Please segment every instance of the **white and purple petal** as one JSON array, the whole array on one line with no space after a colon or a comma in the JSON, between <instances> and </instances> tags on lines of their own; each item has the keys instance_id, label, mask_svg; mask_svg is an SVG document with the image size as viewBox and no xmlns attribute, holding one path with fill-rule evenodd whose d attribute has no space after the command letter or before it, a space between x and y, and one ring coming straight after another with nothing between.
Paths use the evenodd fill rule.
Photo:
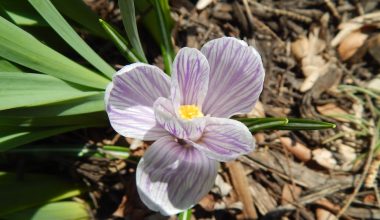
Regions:
<instances>
[{"instance_id":1,"label":"white and purple petal","mask_svg":"<svg viewBox=\"0 0 380 220\"><path fill-rule=\"evenodd\" d=\"M201 198L205 196L210 190L214 184L217 173L218 163L214 160L210 159L201 152L195 148L190 146L185 147L176 142L174 138L170 136L165 136L153 143L145 153L143 158L139 162L136 173L136 181L139 195L141 199L147 207L164 215L171 215L176 214L191 207L199 202Z\"/></svg>"},{"instance_id":2,"label":"white and purple petal","mask_svg":"<svg viewBox=\"0 0 380 220\"><path fill-rule=\"evenodd\" d=\"M204 153L210 158L220 161L229 161L235 159L242 154L246 154L254 150L255 143L251 133L245 125L238 121L230 119L222 118L217 118L209 117L207 119L205 128L201 139L192 145Z\"/></svg>"},{"instance_id":3,"label":"white and purple petal","mask_svg":"<svg viewBox=\"0 0 380 220\"><path fill-rule=\"evenodd\" d=\"M172 86L171 91L172 99L176 106L183 105L195 105L201 107L203 102L206 95L209 82L209 76L210 68L207 60L205 56L198 50L193 48L189 48L185 47L180 50L176 56L173 63L172 82Z\"/></svg>"},{"instance_id":4,"label":"white and purple petal","mask_svg":"<svg viewBox=\"0 0 380 220\"><path fill-rule=\"evenodd\" d=\"M118 133L124 136L146 140L155 140L162 136L168 133L156 123L153 107L154 102L160 97L168 97L170 93L170 80L168 76L163 73L160 69L154 66L140 63L136 63L124 67L115 74L113 78L113 82L107 87L105 96L106 110L112 126Z\"/></svg>"},{"instance_id":5,"label":"white and purple petal","mask_svg":"<svg viewBox=\"0 0 380 220\"><path fill-rule=\"evenodd\" d=\"M260 55L253 47L249 47L244 41L229 37L218 38L207 43L202 47L201 51L206 57L210 66L210 75L208 92L203 105L203 110L204 114L209 114L214 117L224 117L228 118L239 113L247 113L251 111L262 90L264 77L265 73Z\"/></svg>"},{"instance_id":6,"label":"white and purple petal","mask_svg":"<svg viewBox=\"0 0 380 220\"><path fill-rule=\"evenodd\" d=\"M154 109L157 123L163 128L171 134L176 137L180 139L192 140L195 141L199 139L202 135L203 130L206 124L206 117L196 118L189 120L180 119L177 115L175 111L175 107L173 103L170 99L160 97L154 104Z\"/></svg>"}]
</instances>

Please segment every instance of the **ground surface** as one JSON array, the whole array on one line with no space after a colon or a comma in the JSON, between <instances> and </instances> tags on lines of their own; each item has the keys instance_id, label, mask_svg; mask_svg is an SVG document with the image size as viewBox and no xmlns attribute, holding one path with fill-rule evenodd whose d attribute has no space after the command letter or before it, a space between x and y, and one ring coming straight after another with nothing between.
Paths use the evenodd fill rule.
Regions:
<instances>
[{"instance_id":1,"label":"ground surface","mask_svg":"<svg viewBox=\"0 0 380 220\"><path fill-rule=\"evenodd\" d=\"M380 64L380 5L377 1L307 0L274 1L268 0L256 1L250 0L228 1L200 1L197 9L194 2L187 0L171 0L172 14L176 24L173 31L173 39L177 49L185 46L199 48L207 41L222 36L233 36L243 39L258 49L263 58L266 74L264 90L256 107L247 117L287 117L308 118L329 121L337 124L337 128L320 131L269 131L255 134L258 150L233 162L222 164L215 187L193 210L193 219L338 219L380 219L380 201L377 182L380 154L376 152L378 140L375 126L379 117L378 110L380 99L376 89L380 88L379 68ZM76 132L56 137L57 142L78 139L97 145L112 144L131 147L133 157L129 160L89 158L78 161L60 159L63 165L62 174L72 176L87 185L90 190L82 199L87 200L96 219L169 219L149 211L139 200L135 187L134 176L137 158L142 155L150 143L120 137L110 127ZM101 17L122 28L116 2L103 0L88 0L87 2ZM159 55L159 49L154 47L142 29L141 34L151 62L162 67L162 59ZM109 55L105 58L117 67L125 65L114 48L105 43L98 51Z\"/></svg>"},{"instance_id":2,"label":"ground surface","mask_svg":"<svg viewBox=\"0 0 380 220\"><path fill-rule=\"evenodd\" d=\"M215 188L193 210L193 219L336 219L340 217L347 219L380 219L377 177L380 156L376 155L377 134L374 127L378 119L379 96L356 88L378 89L380 85L376 77L379 72L380 25L379 4L375 1L292 1L255 1L251 0L233 1L199 1L198 5L188 0L171 1L173 17L176 23L172 34L177 49L185 46L198 48L211 39L223 36L234 36L245 40L261 52L266 70L265 86L259 103L248 117L297 117L317 119L336 123L338 128L320 131L273 131L255 134L257 145L256 151L233 162L222 164ZM161 217L146 209L139 200L133 182L135 161L102 161L90 160L79 165L78 171L88 178L94 188L93 199L99 202L94 214L102 218L111 216L130 219L140 219L144 216L154 219ZM120 24L116 3L103 1L94 1L92 5L100 15ZM142 155L149 143L127 140L115 135L107 141L121 145L130 143L134 146L133 154L138 157ZM94 177L87 176L86 164L109 171ZM154 50L148 56L155 64L162 67L162 60ZM116 166L122 170L112 173L109 169ZM150 38L145 37L147 46Z\"/></svg>"}]
</instances>

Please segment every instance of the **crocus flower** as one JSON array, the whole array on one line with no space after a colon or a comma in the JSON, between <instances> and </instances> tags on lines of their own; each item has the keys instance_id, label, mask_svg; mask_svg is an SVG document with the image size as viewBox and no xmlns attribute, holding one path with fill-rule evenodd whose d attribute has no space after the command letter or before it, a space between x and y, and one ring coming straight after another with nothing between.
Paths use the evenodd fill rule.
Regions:
<instances>
[{"instance_id":1,"label":"crocus flower","mask_svg":"<svg viewBox=\"0 0 380 220\"><path fill-rule=\"evenodd\" d=\"M138 164L136 175L137 188L141 199L148 208L166 215L176 214L191 207L210 191L216 178L219 162L232 160L254 149L254 139L246 126L236 120L228 119L233 115L250 112L262 91L264 76L264 71L260 55L253 47L249 47L244 41L229 37L224 37L207 42L200 51L192 48L182 48L175 57L171 79L155 66L139 63L128 65L123 68L114 75L112 83L107 87L105 99L106 108L112 127L120 134L124 136L149 141L155 141L148 149Z\"/></svg>"}]
</instances>

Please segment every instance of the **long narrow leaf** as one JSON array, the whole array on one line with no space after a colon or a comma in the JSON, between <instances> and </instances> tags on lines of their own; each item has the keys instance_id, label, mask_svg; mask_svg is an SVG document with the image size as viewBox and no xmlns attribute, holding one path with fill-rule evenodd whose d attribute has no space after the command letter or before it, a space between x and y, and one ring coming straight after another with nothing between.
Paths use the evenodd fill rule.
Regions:
<instances>
[{"instance_id":1,"label":"long narrow leaf","mask_svg":"<svg viewBox=\"0 0 380 220\"><path fill-rule=\"evenodd\" d=\"M98 16L85 4L83 0L52 0L52 2L57 9L64 15L83 26L84 28L88 30L93 34L94 34L103 38L107 38L107 36L103 29L101 27L98 22Z\"/></svg>"},{"instance_id":2,"label":"long narrow leaf","mask_svg":"<svg viewBox=\"0 0 380 220\"><path fill-rule=\"evenodd\" d=\"M97 113L92 113L76 115L68 116L34 117L19 117L4 115L0 115L0 126L17 127L50 127L61 126L86 125L87 127L91 127L108 126L108 119L105 112L95 112Z\"/></svg>"},{"instance_id":3,"label":"long narrow leaf","mask_svg":"<svg viewBox=\"0 0 380 220\"><path fill-rule=\"evenodd\" d=\"M129 47L128 43L112 26L106 22L101 19L99 19L99 21L101 25L120 52L128 61L132 63L139 62L143 62L143 60L139 60L138 58Z\"/></svg>"},{"instance_id":4,"label":"long narrow leaf","mask_svg":"<svg viewBox=\"0 0 380 220\"><path fill-rule=\"evenodd\" d=\"M132 46L137 52L140 60L143 60L143 62L147 63L147 59L146 58L141 44L140 39L137 28L136 19L135 13L134 0L120 0L118 1L122 16L123 23L126 31L127 36Z\"/></svg>"},{"instance_id":5,"label":"long narrow leaf","mask_svg":"<svg viewBox=\"0 0 380 220\"><path fill-rule=\"evenodd\" d=\"M41 139L55 135L85 127L84 124L80 126L62 126L50 128L46 128L40 129L34 128L27 130L23 130L18 128L0 127L0 152L4 152L19 146Z\"/></svg>"},{"instance_id":6,"label":"long narrow leaf","mask_svg":"<svg viewBox=\"0 0 380 220\"><path fill-rule=\"evenodd\" d=\"M104 112L104 94L102 91L101 93L82 98L72 99L51 104L47 105L40 106L19 108L6 110L1 111L0 118L9 117L20 117L24 118L39 117L45 117L68 116L77 115L98 112Z\"/></svg>"},{"instance_id":7,"label":"long narrow leaf","mask_svg":"<svg viewBox=\"0 0 380 220\"><path fill-rule=\"evenodd\" d=\"M88 45L74 30L65 20L54 6L49 0L28 0L32 5L50 25L70 46L91 64L104 74L107 77L111 78L115 70L102 59L96 52L91 49Z\"/></svg>"},{"instance_id":8,"label":"long narrow leaf","mask_svg":"<svg viewBox=\"0 0 380 220\"><path fill-rule=\"evenodd\" d=\"M0 16L0 56L8 60L49 75L68 81L93 88L104 89L109 82L109 80L76 63L48 47L40 42L31 35Z\"/></svg>"},{"instance_id":9,"label":"long narrow leaf","mask_svg":"<svg viewBox=\"0 0 380 220\"><path fill-rule=\"evenodd\" d=\"M35 207L19 211L19 212L9 214L4 216L4 219L11 220L23 220L27 219L34 220L48 220L52 219L69 220L88 220L92 219L88 209L83 203L76 202L70 201L64 201L62 202L57 202L45 204L43 206Z\"/></svg>"},{"instance_id":10,"label":"long narrow leaf","mask_svg":"<svg viewBox=\"0 0 380 220\"><path fill-rule=\"evenodd\" d=\"M21 72L21 71L17 66L6 60L0 58L0 72Z\"/></svg>"},{"instance_id":11,"label":"long narrow leaf","mask_svg":"<svg viewBox=\"0 0 380 220\"><path fill-rule=\"evenodd\" d=\"M94 91L82 91L57 78L48 75L27 73L18 73L0 72L0 110L22 107L34 106L57 102L65 100L74 99L98 94L100 92Z\"/></svg>"},{"instance_id":12,"label":"long narrow leaf","mask_svg":"<svg viewBox=\"0 0 380 220\"><path fill-rule=\"evenodd\" d=\"M287 120L289 120L287 124L282 126L276 127L273 129L282 130L314 130L327 129L334 128L337 126L336 125L332 123L319 121L315 120L307 119L294 119L290 118Z\"/></svg>"},{"instance_id":13,"label":"long narrow leaf","mask_svg":"<svg viewBox=\"0 0 380 220\"><path fill-rule=\"evenodd\" d=\"M178 217L178 220L190 220L191 218L191 209L187 209L189 210L185 210L185 211L180 213Z\"/></svg>"},{"instance_id":14,"label":"long narrow leaf","mask_svg":"<svg viewBox=\"0 0 380 220\"><path fill-rule=\"evenodd\" d=\"M6 15L7 16L3 17L19 26L48 26L48 25L40 15L35 11L31 5L26 2L26 0L0 0L0 7L2 7Z\"/></svg>"},{"instance_id":15,"label":"long narrow leaf","mask_svg":"<svg viewBox=\"0 0 380 220\"><path fill-rule=\"evenodd\" d=\"M173 58L174 54L172 45L171 40L170 30L168 30L169 24L166 24L166 20L163 13L161 5L161 1L152 1L153 5L155 9L160 29L160 33L162 41L161 43L160 41L160 47L163 55L165 68L166 73L170 75L171 74L171 70Z\"/></svg>"},{"instance_id":16,"label":"long narrow leaf","mask_svg":"<svg viewBox=\"0 0 380 220\"><path fill-rule=\"evenodd\" d=\"M0 218L5 215L38 205L41 205L47 202L57 201L79 195L82 190L73 184L55 176L36 174L24 174L21 179L17 173L12 173L0 172Z\"/></svg>"}]
</instances>

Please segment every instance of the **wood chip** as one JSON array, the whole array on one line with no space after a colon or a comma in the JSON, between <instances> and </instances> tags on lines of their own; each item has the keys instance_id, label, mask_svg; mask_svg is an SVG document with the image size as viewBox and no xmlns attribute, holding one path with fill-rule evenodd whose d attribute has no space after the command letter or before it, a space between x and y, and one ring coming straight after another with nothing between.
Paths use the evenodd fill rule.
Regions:
<instances>
[{"instance_id":1,"label":"wood chip","mask_svg":"<svg viewBox=\"0 0 380 220\"><path fill-rule=\"evenodd\" d=\"M342 122L350 122L350 121L342 116L349 114L348 112L339 107L334 103L329 103L324 105L318 106L316 107L319 113L323 114L322 115L330 117Z\"/></svg>"},{"instance_id":2,"label":"wood chip","mask_svg":"<svg viewBox=\"0 0 380 220\"><path fill-rule=\"evenodd\" d=\"M250 190L254 199L255 203L260 213L260 214L264 215L275 208L277 205L276 201L274 199L261 184L255 181L252 181L250 188Z\"/></svg>"},{"instance_id":3,"label":"wood chip","mask_svg":"<svg viewBox=\"0 0 380 220\"><path fill-rule=\"evenodd\" d=\"M254 206L254 202L251 193L249 193L249 186L247 177L243 166L240 162L236 161L233 161L226 164L229 169L230 174L231 176L232 182L237 193L244 206L243 213L245 218L248 218L257 219L257 213Z\"/></svg>"},{"instance_id":4,"label":"wood chip","mask_svg":"<svg viewBox=\"0 0 380 220\"><path fill-rule=\"evenodd\" d=\"M328 169L333 169L337 168L337 162L335 158L333 156L332 152L326 149L322 148L318 149L313 150L312 155L313 153L313 160L323 167L327 168Z\"/></svg>"},{"instance_id":5,"label":"wood chip","mask_svg":"<svg viewBox=\"0 0 380 220\"><path fill-rule=\"evenodd\" d=\"M287 137L280 137L280 141L283 147L285 148L291 153L298 159L304 162L305 162L309 161L312 157L312 155L311 150L304 145L298 142L293 141L291 138Z\"/></svg>"},{"instance_id":6,"label":"wood chip","mask_svg":"<svg viewBox=\"0 0 380 220\"><path fill-rule=\"evenodd\" d=\"M368 35L359 31L354 31L349 34L343 39L338 48L338 51L340 56L343 61L347 60L353 56L358 50L359 48L363 46L368 37Z\"/></svg>"},{"instance_id":7,"label":"wood chip","mask_svg":"<svg viewBox=\"0 0 380 220\"><path fill-rule=\"evenodd\" d=\"M281 204L284 205L290 203L296 202L299 198L302 192L302 188L295 185L289 184L285 184L283 187L281 199Z\"/></svg>"}]
</instances>

